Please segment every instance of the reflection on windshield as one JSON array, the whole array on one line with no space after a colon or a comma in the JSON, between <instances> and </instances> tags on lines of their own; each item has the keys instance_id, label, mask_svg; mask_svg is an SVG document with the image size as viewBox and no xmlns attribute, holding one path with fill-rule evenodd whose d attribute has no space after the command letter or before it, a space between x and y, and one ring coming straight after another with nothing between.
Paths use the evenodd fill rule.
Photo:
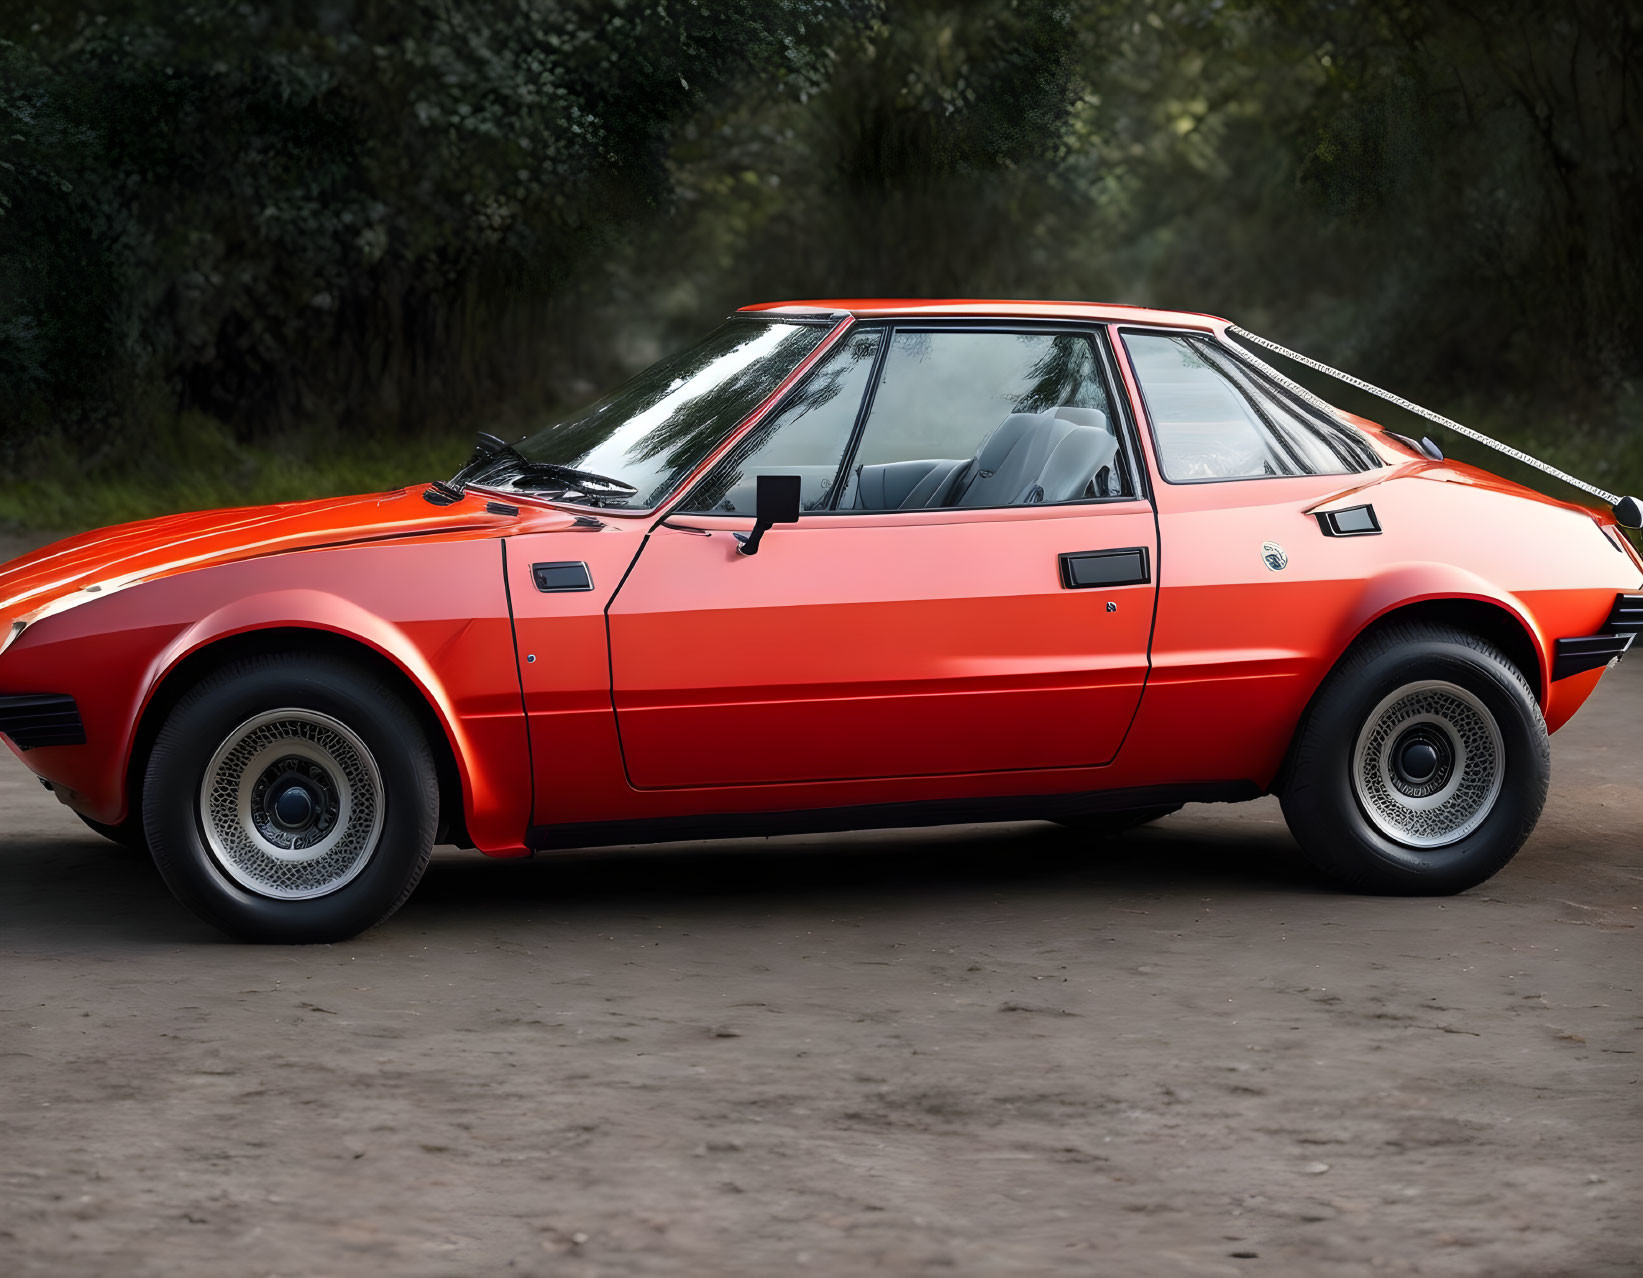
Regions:
<instances>
[{"instance_id":1,"label":"reflection on windshield","mask_svg":"<svg viewBox=\"0 0 1643 1278\"><path fill-rule=\"evenodd\" d=\"M605 498L598 504L639 509L654 507L729 432L773 392L795 367L825 340L831 326L736 317L693 347L648 368L616 391L561 422L528 436L515 447L526 462L550 464L613 479L636 490L631 498ZM547 494L575 492L574 485L555 482L550 472L515 476L514 487Z\"/></svg>"}]
</instances>

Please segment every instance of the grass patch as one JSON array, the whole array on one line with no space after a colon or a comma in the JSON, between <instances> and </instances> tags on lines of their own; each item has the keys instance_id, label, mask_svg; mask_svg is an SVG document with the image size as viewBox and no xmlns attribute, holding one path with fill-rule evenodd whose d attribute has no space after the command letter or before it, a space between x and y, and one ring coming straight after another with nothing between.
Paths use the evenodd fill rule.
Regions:
<instances>
[{"instance_id":1,"label":"grass patch","mask_svg":"<svg viewBox=\"0 0 1643 1278\"><path fill-rule=\"evenodd\" d=\"M254 443L240 442L222 423L201 414L185 414L143 431L144 438L80 457L72 441L58 435L31 444L0 481L0 525L31 532L71 532L182 511L268 504L327 496L384 491L452 475L472 449L466 436L418 436L390 439L353 436L329 427L295 431Z\"/></svg>"}]
</instances>

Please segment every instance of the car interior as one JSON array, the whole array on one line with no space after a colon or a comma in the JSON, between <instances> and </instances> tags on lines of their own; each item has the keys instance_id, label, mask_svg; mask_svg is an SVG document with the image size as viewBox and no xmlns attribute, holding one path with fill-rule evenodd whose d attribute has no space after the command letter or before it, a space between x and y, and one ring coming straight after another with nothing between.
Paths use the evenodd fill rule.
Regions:
<instances>
[{"instance_id":1,"label":"car interior","mask_svg":"<svg viewBox=\"0 0 1643 1278\"><path fill-rule=\"evenodd\" d=\"M1031 504L1049 504L1133 493L1108 414L1097 409L1060 406L1041 412L1013 412L988 434L974 457L917 459L856 466L839 509L869 511L1001 507ZM801 507L805 510L826 509L838 471L833 466L784 466L773 463L750 468L713 508L720 513L753 511L758 474L798 474L801 479Z\"/></svg>"}]
</instances>

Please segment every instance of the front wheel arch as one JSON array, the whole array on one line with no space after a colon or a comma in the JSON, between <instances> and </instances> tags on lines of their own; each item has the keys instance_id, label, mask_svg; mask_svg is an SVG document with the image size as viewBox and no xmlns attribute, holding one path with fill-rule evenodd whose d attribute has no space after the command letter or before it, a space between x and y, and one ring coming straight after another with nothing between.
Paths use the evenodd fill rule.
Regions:
<instances>
[{"instance_id":1,"label":"front wheel arch","mask_svg":"<svg viewBox=\"0 0 1643 1278\"><path fill-rule=\"evenodd\" d=\"M392 689L417 718L434 759L440 795L439 842L470 846L466 825L463 786L453 747L441 720L423 692L400 666L366 643L329 630L288 626L243 632L215 640L190 653L166 671L148 699L138 723L126 769L126 795L129 814L141 812L143 780L154 744L172 710L189 690L226 664L265 653L295 653L339 657L367 668Z\"/></svg>"}]
</instances>

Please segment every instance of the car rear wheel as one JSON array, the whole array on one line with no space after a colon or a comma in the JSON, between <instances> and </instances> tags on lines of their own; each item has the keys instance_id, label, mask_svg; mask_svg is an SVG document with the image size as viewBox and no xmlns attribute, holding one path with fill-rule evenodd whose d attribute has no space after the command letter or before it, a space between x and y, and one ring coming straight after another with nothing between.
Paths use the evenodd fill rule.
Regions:
<instances>
[{"instance_id":1,"label":"car rear wheel","mask_svg":"<svg viewBox=\"0 0 1643 1278\"><path fill-rule=\"evenodd\" d=\"M1300 732L1282 799L1286 820L1306 856L1330 877L1354 891L1407 894L1447 894L1467 890L1494 875L1513 857L1536 826L1551 776L1548 734L1535 695L1521 673L1498 649L1474 635L1448 628L1409 624L1385 629L1355 648L1325 682Z\"/></svg>"},{"instance_id":2,"label":"car rear wheel","mask_svg":"<svg viewBox=\"0 0 1643 1278\"><path fill-rule=\"evenodd\" d=\"M149 759L144 790L143 823L157 866L177 897L207 921L241 940L311 944L346 939L384 920L409 897L430 859L438 816L438 789L433 758L415 715L371 671L337 658L293 654L261 656L231 663L186 693L167 718Z\"/></svg>"}]
</instances>

